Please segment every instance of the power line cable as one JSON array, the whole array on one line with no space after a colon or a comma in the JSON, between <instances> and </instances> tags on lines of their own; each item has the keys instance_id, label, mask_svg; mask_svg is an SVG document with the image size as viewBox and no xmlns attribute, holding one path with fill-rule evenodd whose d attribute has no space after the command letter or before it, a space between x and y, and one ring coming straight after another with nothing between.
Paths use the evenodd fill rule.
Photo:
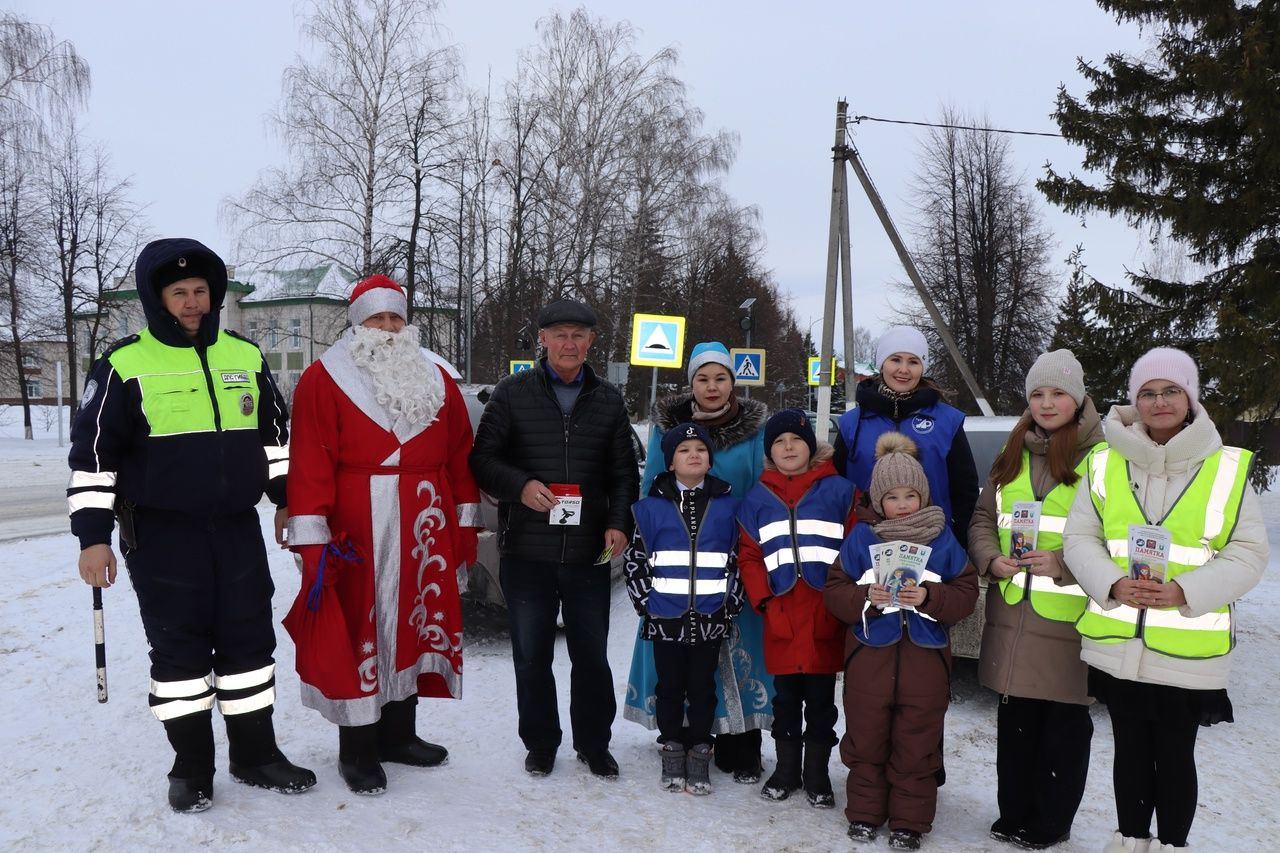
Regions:
<instances>
[{"instance_id":1,"label":"power line cable","mask_svg":"<svg viewBox=\"0 0 1280 853\"><path fill-rule=\"evenodd\" d=\"M864 115L857 115L852 118L852 123L856 124L865 121L935 128L974 131L988 133L994 133L1055 138L1065 138L1062 134L1056 133L970 126L884 118Z\"/></svg>"}]
</instances>

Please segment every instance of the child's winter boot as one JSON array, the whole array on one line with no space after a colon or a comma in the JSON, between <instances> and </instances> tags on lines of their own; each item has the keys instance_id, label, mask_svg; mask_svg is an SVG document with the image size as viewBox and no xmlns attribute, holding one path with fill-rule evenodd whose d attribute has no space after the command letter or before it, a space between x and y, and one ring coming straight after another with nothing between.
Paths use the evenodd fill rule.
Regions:
<instances>
[{"instance_id":1,"label":"child's winter boot","mask_svg":"<svg viewBox=\"0 0 1280 853\"><path fill-rule=\"evenodd\" d=\"M706 795L711 793L712 789L709 777L709 768L713 758L712 745L703 743L696 745L687 752L685 790L691 794L698 795Z\"/></svg>"},{"instance_id":2,"label":"child's winter boot","mask_svg":"<svg viewBox=\"0 0 1280 853\"><path fill-rule=\"evenodd\" d=\"M666 742L660 750L662 768L660 782L661 787L667 791L676 792L683 791L686 779L686 752L682 744L674 742Z\"/></svg>"}]
</instances>

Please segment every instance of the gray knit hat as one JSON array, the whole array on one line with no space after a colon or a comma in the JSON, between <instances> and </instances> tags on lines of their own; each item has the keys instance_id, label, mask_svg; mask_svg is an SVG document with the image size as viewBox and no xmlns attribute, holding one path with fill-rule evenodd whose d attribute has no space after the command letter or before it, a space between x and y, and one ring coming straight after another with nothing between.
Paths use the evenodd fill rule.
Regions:
<instances>
[{"instance_id":1,"label":"gray knit hat","mask_svg":"<svg viewBox=\"0 0 1280 853\"><path fill-rule=\"evenodd\" d=\"M1058 388L1070 395L1078 407L1082 405L1086 392L1082 366L1070 350L1061 349L1043 353L1036 360L1026 375L1025 386L1025 396L1029 401L1033 391L1042 387Z\"/></svg>"},{"instance_id":2,"label":"gray knit hat","mask_svg":"<svg viewBox=\"0 0 1280 853\"><path fill-rule=\"evenodd\" d=\"M878 438L875 448L876 462L873 469L870 485L871 503L876 512L883 515L882 500L886 493L894 488L907 487L920 493L922 508L930 504L930 493L928 481L924 471L917 459L918 454L917 447L911 439L899 432L886 432Z\"/></svg>"}]
</instances>

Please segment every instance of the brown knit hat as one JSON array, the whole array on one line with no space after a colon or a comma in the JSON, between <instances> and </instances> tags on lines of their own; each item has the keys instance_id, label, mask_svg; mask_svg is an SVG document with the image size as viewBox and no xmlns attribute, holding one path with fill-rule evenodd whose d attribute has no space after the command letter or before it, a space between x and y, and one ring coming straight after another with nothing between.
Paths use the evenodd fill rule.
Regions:
<instances>
[{"instance_id":1,"label":"brown knit hat","mask_svg":"<svg viewBox=\"0 0 1280 853\"><path fill-rule=\"evenodd\" d=\"M911 439L899 432L886 432L878 438L875 448L876 462L871 476L870 489L871 503L877 513L883 514L882 499L887 492L895 488L906 487L913 489L921 495L921 508L930 505L930 493L926 474L917 459L917 447Z\"/></svg>"}]
</instances>

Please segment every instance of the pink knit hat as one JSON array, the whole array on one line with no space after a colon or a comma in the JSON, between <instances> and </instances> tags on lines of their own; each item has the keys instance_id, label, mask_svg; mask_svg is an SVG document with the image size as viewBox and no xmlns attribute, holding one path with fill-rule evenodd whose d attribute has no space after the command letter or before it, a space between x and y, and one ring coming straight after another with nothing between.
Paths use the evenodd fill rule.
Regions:
<instances>
[{"instance_id":1,"label":"pink knit hat","mask_svg":"<svg viewBox=\"0 0 1280 853\"><path fill-rule=\"evenodd\" d=\"M1160 347L1149 350L1136 361L1132 369L1129 381L1129 403L1136 405L1138 392L1149 381L1161 379L1175 384L1183 389L1189 397L1190 410L1194 412L1198 404L1199 384L1198 368L1192 357L1180 349Z\"/></svg>"}]
</instances>

